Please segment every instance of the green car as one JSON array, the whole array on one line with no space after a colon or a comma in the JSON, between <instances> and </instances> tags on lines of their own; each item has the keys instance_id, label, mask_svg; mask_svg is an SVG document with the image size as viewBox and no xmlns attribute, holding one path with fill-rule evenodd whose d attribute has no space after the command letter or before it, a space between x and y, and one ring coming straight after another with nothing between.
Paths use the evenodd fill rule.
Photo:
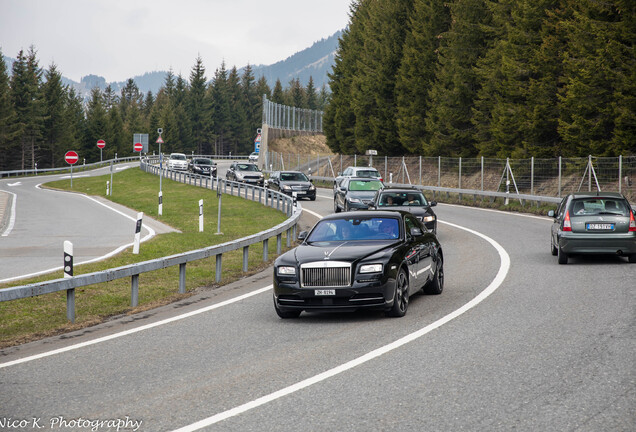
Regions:
<instances>
[{"instance_id":1,"label":"green car","mask_svg":"<svg viewBox=\"0 0 636 432\"><path fill-rule=\"evenodd\" d=\"M569 255L582 254L613 254L627 257L630 263L636 263L636 223L634 212L628 201L622 194L606 192L575 193L568 195L562 200L556 212L551 211L547 214L555 219L551 229L551 255L558 256L558 264L567 264Z\"/></svg>"}]
</instances>

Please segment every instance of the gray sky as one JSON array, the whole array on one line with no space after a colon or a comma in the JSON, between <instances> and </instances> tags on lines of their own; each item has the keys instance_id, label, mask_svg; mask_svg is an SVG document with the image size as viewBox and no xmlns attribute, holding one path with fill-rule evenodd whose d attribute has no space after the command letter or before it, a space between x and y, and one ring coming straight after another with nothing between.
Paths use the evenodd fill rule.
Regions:
<instances>
[{"instance_id":1,"label":"gray sky","mask_svg":"<svg viewBox=\"0 0 636 432\"><path fill-rule=\"evenodd\" d=\"M5 56L16 58L22 48L26 53L32 44L35 48L40 66L46 69L54 62L61 74L76 81L89 74L103 76L108 82L121 81L146 72L172 69L175 75L182 74L187 80L197 57L201 56L207 77L211 78L224 59L227 67L264 64L268 65L284 59L343 28L348 24L350 0L134 0L0 0L0 48Z\"/></svg>"}]
</instances>

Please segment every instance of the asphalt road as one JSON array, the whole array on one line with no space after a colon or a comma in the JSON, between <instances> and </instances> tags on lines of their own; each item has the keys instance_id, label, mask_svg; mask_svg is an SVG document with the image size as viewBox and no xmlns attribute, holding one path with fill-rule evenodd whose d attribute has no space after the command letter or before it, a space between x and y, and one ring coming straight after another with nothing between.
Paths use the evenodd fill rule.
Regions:
<instances>
[{"instance_id":1,"label":"asphalt road","mask_svg":"<svg viewBox=\"0 0 636 432\"><path fill-rule=\"evenodd\" d=\"M137 212L104 200L82 194L57 191L41 188L42 183L70 177L66 174L62 175L0 179L0 192L4 217L0 218L3 222L0 226L0 283L30 275L59 270L59 277L63 276L63 246L65 241L73 242L74 263L79 264L102 259L133 244L137 217ZM145 241L157 232L166 232L172 228L144 216L141 235ZM108 167L92 171L75 173L72 178L103 175L111 172ZM139 166L133 163L113 166L116 171Z\"/></svg>"},{"instance_id":2,"label":"asphalt road","mask_svg":"<svg viewBox=\"0 0 636 432\"><path fill-rule=\"evenodd\" d=\"M135 316L109 322L89 330L0 351L0 419L24 420L26 427L11 430L38 430L33 424L55 430L79 430L80 422L128 421L128 430L153 431L193 430L226 431L428 431L539 431L632 431L636 422L636 298L633 294L636 267L619 258L573 258L567 266L559 266L549 252L549 219L439 204L439 236L445 252L445 290L441 296L414 296L405 317L391 320L380 313L326 314L302 314L298 320L280 320L273 310L271 289L271 270L177 304ZM317 202L303 201L305 226L332 210L331 191L321 189ZM101 430L117 430L103 422Z\"/></svg>"}]
</instances>

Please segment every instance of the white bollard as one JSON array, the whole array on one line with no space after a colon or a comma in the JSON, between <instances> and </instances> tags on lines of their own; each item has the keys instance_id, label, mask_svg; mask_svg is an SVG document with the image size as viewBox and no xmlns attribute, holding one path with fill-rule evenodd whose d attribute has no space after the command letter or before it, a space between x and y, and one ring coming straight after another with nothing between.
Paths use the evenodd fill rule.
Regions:
<instances>
[{"instance_id":1,"label":"white bollard","mask_svg":"<svg viewBox=\"0 0 636 432\"><path fill-rule=\"evenodd\" d=\"M158 197L159 197L158 214L161 215L162 215L162 191L160 191Z\"/></svg>"},{"instance_id":2,"label":"white bollard","mask_svg":"<svg viewBox=\"0 0 636 432\"><path fill-rule=\"evenodd\" d=\"M64 241L64 278L68 278L73 277L73 244L69 241Z\"/></svg>"},{"instance_id":3,"label":"white bollard","mask_svg":"<svg viewBox=\"0 0 636 432\"><path fill-rule=\"evenodd\" d=\"M110 183L108 180L106 183L106 196L109 196Z\"/></svg>"},{"instance_id":4,"label":"white bollard","mask_svg":"<svg viewBox=\"0 0 636 432\"><path fill-rule=\"evenodd\" d=\"M143 214L143 212L139 212L137 218L137 219L134 242L133 254L137 254L139 253L140 243L140 236L142 224Z\"/></svg>"},{"instance_id":5,"label":"white bollard","mask_svg":"<svg viewBox=\"0 0 636 432\"><path fill-rule=\"evenodd\" d=\"M203 232L204 231L203 226L203 199L199 200L199 232Z\"/></svg>"}]
</instances>

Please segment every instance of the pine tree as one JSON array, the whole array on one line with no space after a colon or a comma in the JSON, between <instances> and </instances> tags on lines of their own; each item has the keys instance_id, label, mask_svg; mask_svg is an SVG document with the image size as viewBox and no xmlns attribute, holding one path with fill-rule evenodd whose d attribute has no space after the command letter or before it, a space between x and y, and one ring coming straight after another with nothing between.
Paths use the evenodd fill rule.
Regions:
<instances>
[{"instance_id":1,"label":"pine tree","mask_svg":"<svg viewBox=\"0 0 636 432\"><path fill-rule=\"evenodd\" d=\"M41 155L42 162L41 167L55 167L57 158L65 149L61 147L62 143L69 141L65 139L69 134L69 126L67 122L66 107L67 96L66 93L66 87L62 85L61 81L62 77L55 64L51 64L45 75L46 81L43 86L44 105L45 111L44 117L43 140L43 146L44 154Z\"/></svg>"},{"instance_id":2,"label":"pine tree","mask_svg":"<svg viewBox=\"0 0 636 432\"><path fill-rule=\"evenodd\" d=\"M211 106L211 102L206 99L206 92L207 86L205 74L205 68L199 55L191 71L190 78L190 83L187 100L186 111L190 119L191 128L192 143L181 143L184 147L184 151L195 151L199 154L204 154L204 150L209 151L208 137L209 129L209 119ZM206 144L206 149L203 148Z\"/></svg>"},{"instance_id":3,"label":"pine tree","mask_svg":"<svg viewBox=\"0 0 636 432\"><path fill-rule=\"evenodd\" d=\"M229 92L227 71L225 66L225 62L222 62L221 67L216 70L210 91L211 93L211 98L213 102L212 119L214 125L212 138L214 142L214 154L227 154L231 151L229 141L231 137L230 125L231 109L231 97Z\"/></svg>"},{"instance_id":4,"label":"pine tree","mask_svg":"<svg viewBox=\"0 0 636 432\"><path fill-rule=\"evenodd\" d=\"M102 94L99 88L96 87L91 90L90 98L87 107L85 136L81 148L77 150L80 158L84 158L87 162L94 162L99 160L99 150L96 146L97 140L102 139L109 141L108 132L108 122Z\"/></svg>"},{"instance_id":5,"label":"pine tree","mask_svg":"<svg viewBox=\"0 0 636 432\"><path fill-rule=\"evenodd\" d=\"M429 94L430 106L426 119L427 132L431 138L426 153L447 156L472 156L476 154L476 132L472 122L472 111L481 83L474 68L480 58L485 54L491 42L485 29L490 23L490 14L482 0L457 0L450 2L451 24L449 31L443 34L439 51L439 66L436 73L436 79Z\"/></svg>"},{"instance_id":6,"label":"pine tree","mask_svg":"<svg viewBox=\"0 0 636 432\"><path fill-rule=\"evenodd\" d=\"M396 120L401 145L405 152L413 154L424 154L431 155L427 146L429 139L424 119L430 107L429 92L435 79L435 74L438 63L438 53L441 35L449 30L450 18L449 10L444 0L416 0L409 21L409 25L404 44L402 61L398 74L396 84L397 116Z\"/></svg>"},{"instance_id":7,"label":"pine tree","mask_svg":"<svg viewBox=\"0 0 636 432\"><path fill-rule=\"evenodd\" d=\"M11 89L9 85L9 77L6 66L5 61L0 61L0 170L7 170L14 169L14 155L18 154L15 142L16 135L15 128L16 118L12 103ZM4 57L0 48L0 58Z\"/></svg>"}]
</instances>

